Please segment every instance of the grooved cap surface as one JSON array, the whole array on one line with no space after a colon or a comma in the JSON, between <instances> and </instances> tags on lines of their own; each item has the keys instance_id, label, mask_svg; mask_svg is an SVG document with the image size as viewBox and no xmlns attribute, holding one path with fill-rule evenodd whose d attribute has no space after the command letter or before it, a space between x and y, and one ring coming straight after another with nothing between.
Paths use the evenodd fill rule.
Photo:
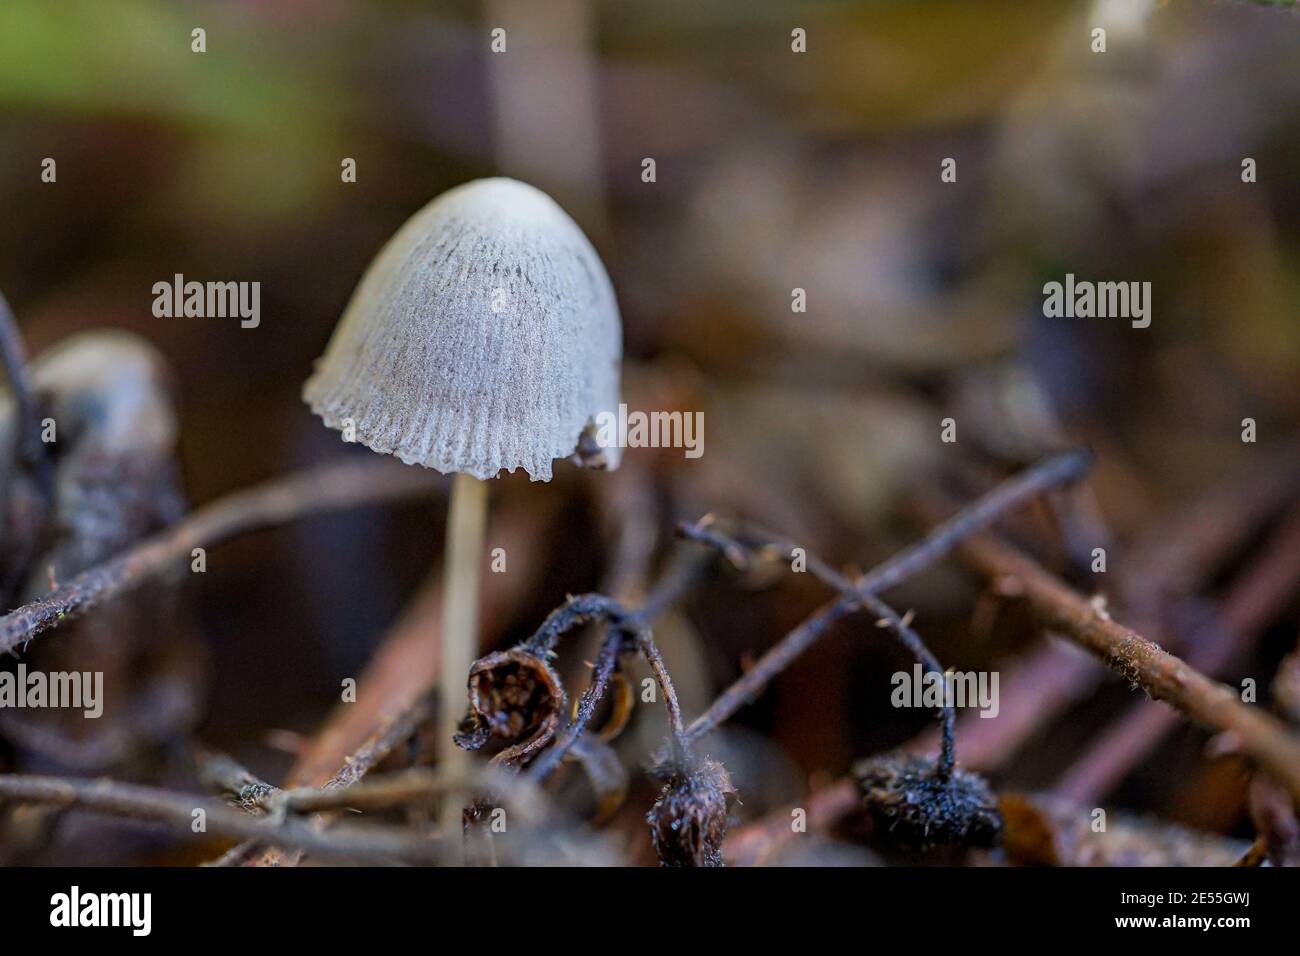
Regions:
<instances>
[{"instance_id":1,"label":"grooved cap surface","mask_svg":"<svg viewBox=\"0 0 1300 956\"><path fill-rule=\"evenodd\" d=\"M531 186L504 177L474 181L443 193L413 216L384 247L364 275L302 395L327 426L342 431L351 420L357 440L373 450L446 473L465 472L483 480L522 467L533 480L550 480L553 460L574 454L584 428L601 412L617 413L622 345L621 324L613 289L602 263L580 228L549 196ZM617 467L619 448L603 449L608 468Z\"/></svg>"}]
</instances>

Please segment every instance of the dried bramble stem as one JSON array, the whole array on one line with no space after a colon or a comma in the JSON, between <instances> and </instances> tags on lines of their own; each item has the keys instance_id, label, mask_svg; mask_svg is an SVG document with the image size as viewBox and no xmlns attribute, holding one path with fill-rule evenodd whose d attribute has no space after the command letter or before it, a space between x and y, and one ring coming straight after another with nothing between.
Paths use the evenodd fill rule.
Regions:
<instances>
[{"instance_id":1,"label":"dried bramble stem","mask_svg":"<svg viewBox=\"0 0 1300 956\"><path fill-rule=\"evenodd\" d=\"M868 604L867 597L889 589L949 553L966 538L986 528L1010 509L1048 490L1080 478L1092 463L1092 455L1088 450L1078 449L1052 456L1002 484L936 528L918 542L900 552L852 584L853 593L822 607L768 650L757 663L714 700L710 708L687 728L687 739L694 741L712 731L754 698L795 659L808 649L833 623Z\"/></svg>"},{"instance_id":2,"label":"dried bramble stem","mask_svg":"<svg viewBox=\"0 0 1300 956\"><path fill-rule=\"evenodd\" d=\"M440 486L422 471L382 464L349 462L309 468L232 494L204 506L168 530L79 575L46 596L0 617L0 653L14 651L39 635L112 598L132 590L190 558L192 548L210 545L249 531L320 513L434 492Z\"/></svg>"},{"instance_id":3,"label":"dried bramble stem","mask_svg":"<svg viewBox=\"0 0 1300 956\"><path fill-rule=\"evenodd\" d=\"M1069 638L1101 658L1108 666L1156 699L1169 703L1190 718L1214 730L1233 734L1242 751L1252 756L1296 797L1300 799L1300 742L1281 721L1260 709L1243 704L1235 691L1207 677L1183 661L1114 620L1097 606L1012 546L987 536L964 541L959 551L968 565L990 580L1015 580L1018 592L1044 626Z\"/></svg>"}]
</instances>

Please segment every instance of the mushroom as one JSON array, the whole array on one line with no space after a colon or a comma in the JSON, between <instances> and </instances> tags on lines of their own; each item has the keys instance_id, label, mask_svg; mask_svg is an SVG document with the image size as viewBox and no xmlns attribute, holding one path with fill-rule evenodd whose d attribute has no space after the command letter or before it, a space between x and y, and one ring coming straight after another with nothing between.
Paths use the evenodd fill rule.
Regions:
<instances>
[{"instance_id":1,"label":"mushroom","mask_svg":"<svg viewBox=\"0 0 1300 956\"><path fill-rule=\"evenodd\" d=\"M375 451L453 475L446 540L441 676L441 758L449 769L468 757L452 744L452 730L464 708L467 674L478 653L477 596L486 512L486 479L522 467L535 482L551 480L553 460L572 456L578 464L615 469L620 449L599 447L595 440L597 415L617 411L622 340L620 317L611 282L595 250L579 227L548 195L531 186L505 177L473 181L442 194L409 219L380 252L363 277L303 391L304 399L325 424Z\"/></svg>"}]
</instances>

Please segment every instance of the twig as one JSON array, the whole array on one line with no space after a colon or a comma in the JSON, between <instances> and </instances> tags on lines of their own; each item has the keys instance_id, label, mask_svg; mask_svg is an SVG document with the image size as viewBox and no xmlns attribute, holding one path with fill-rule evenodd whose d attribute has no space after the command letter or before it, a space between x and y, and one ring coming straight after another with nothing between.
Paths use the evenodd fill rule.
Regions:
<instances>
[{"instance_id":1,"label":"twig","mask_svg":"<svg viewBox=\"0 0 1300 956\"><path fill-rule=\"evenodd\" d=\"M188 560L193 548L209 545L248 531L297 519L303 516L433 492L440 486L419 469L367 461L327 465L305 470L233 494L206 505L170 529L81 574L45 597L0 616L0 652L14 652L37 636L110 599L130 591L183 560Z\"/></svg>"},{"instance_id":2,"label":"twig","mask_svg":"<svg viewBox=\"0 0 1300 956\"><path fill-rule=\"evenodd\" d=\"M1217 731L1233 733L1242 750L1255 758L1296 796L1300 796L1300 743L1280 721L1261 710L1244 705L1231 689L1208 678L1178 658L1110 618L1108 614L1013 547L987 536L969 539L960 546L960 554L971 567L992 580L1015 580L1018 590L1042 625L1063 634L1101 658L1107 665L1158 700L1164 700L1194 720Z\"/></svg>"},{"instance_id":3,"label":"twig","mask_svg":"<svg viewBox=\"0 0 1300 956\"><path fill-rule=\"evenodd\" d=\"M791 807L775 810L731 833L724 844L724 856L728 865L741 867L758 866L771 859L787 844L797 837L791 825ZM844 777L825 787L810 793L796 803L806 812L807 833L825 832L832 829L856 810L862 808L862 793L853 779Z\"/></svg>"},{"instance_id":4,"label":"twig","mask_svg":"<svg viewBox=\"0 0 1300 956\"><path fill-rule=\"evenodd\" d=\"M206 836L210 834L295 847L327 858L434 864L446 854L443 844L403 830L377 826L337 828L326 832L294 818L257 817L210 799L109 780L86 780L20 775L0 775L0 799L78 809L164 824L176 835L194 837L195 810L203 810Z\"/></svg>"},{"instance_id":5,"label":"twig","mask_svg":"<svg viewBox=\"0 0 1300 956\"><path fill-rule=\"evenodd\" d=\"M196 777L203 786L220 795L228 796L242 809L251 813L263 811L280 790L257 777L231 757L223 753L197 748L193 755Z\"/></svg>"},{"instance_id":6,"label":"twig","mask_svg":"<svg viewBox=\"0 0 1300 956\"><path fill-rule=\"evenodd\" d=\"M555 743L540 755L529 769L528 773L531 778L538 781L544 780L558 765L582 734L594 713L597 705L604 696L615 671L627 634L616 625L611 624L593 668L592 679L579 702L575 715Z\"/></svg>"},{"instance_id":7,"label":"twig","mask_svg":"<svg viewBox=\"0 0 1300 956\"><path fill-rule=\"evenodd\" d=\"M855 583L837 571L816 555L788 540L749 528L746 537L758 537L758 548L769 553L777 552L786 560L795 560L797 550L801 551L807 568L813 575L857 606L865 607L875 615L877 626L889 629L928 672L944 677L944 669L917 633L887 604L871 593L860 591ZM733 562L750 560L754 549L714 525L679 525L678 533L690 539L708 543L730 556ZM954 765L954 739L955 709L945 696L945 704L941 707L942 723L940 757L936 769L937 778L944 780L950 776ZM691 739L696 739L714 729L706 724L695 730Z\"/></svg>"},{"instance_id":8,"label":"twig","mask_svg":"<svg viewBox=\"0 0 1300 956\"><path fill-rule=\"evenodd\" d=\"M1296 511L1272 538L1265 552L1241 575L1219 607L1210 611L1208 619L1196 627L1185 656L1190 665L1209 675L1222 674L1243 656L1278 610L1293 596L1300 577L1300 511ZM1106 794L1178 724L1177 713L1138 700L1095 741L1053 790L1055 795L1081 803L1092 802Z\"/></svg>"},{"instance_id":9,"label":"twig","mask_svg":"<svg viewBox=\"0 0 1300 956\"><path fill-rule=\"evenodd\" d=\"M442 772L424 768L415 768L369 779L343 788L325 789L305 788L280 792L273 804L278 813L316 813L340 810L381 810L406 806L453 792L468 793L486 786L505 794L513 816L527 824L539 824L547 818L548 806L544 795L527 781L485 764L477 764L466 777L452 778Z\"/></svg>"},{"instance_id":10,"label":"twig","mask_svg":"<svg viewBox=\"0 0 1300 956\"><path fill-rule=\"evenodd\" d=\"M429 693L425 693L374 733L357 751L347 757L321 789L330 791L347 788L356 783L374 766L415 733L417 727L432 714L432 705ZM271 847L257 860L258 865L294 866L300 861L301 851L288 855L283 854L279 848ZM247 859L255 849L252 845L237 848L239 854L231 859ZM311 821L317 830L324 830L333 821L326 816Z\"/></svg>"},{"instance_id":11,"label":"twig","mask_svg":"<svg viewBox=\"0 0 1300 956\"><path fill-rule=\"evenodd\" d=\"M987 527L1008 510L1045 491L1080 478L1091 464L1092 455L1084 450L1072 450L1047 459L1006 482L937 527L917 543L899 553L853 583L853 597L846 596L822 607L773 646L743 675L714 700L710 708L687 728L687 738L693 742L714 729L755 697L796 658L809 648L832 624L867 603L866 597L889 589L949 553L967 537Z\"/></svg>"},{"instance_id":12,"label":"twig","mask_svg":"<svg viewBox=\"0 0 1300 956\"><path fill-rule=\"evenodd\" d=\"M1125 566L1136 567L1135 577L1123 578L1126 605L1139 607L1139 631L1156 627L1151 616L1168 595L1186 595L1220 564L1224 555L1233 552L1267 516L1277 510L1296 484L1295 463L1300 456L1288 449L1246 474L1236 474L1209 490L1182 516L1155 524L1132 549ZM1031 737L1095 688L1106 668L1071 642L1052 637L1003 670L1000 713L996 719L987 720L975 713L957 719L957 756L964 767L986 773L1002 768ZM789 808L779 808L735 831L726 842L727 861L734 865L757 865L779 851L792 835ZM808 812L808 832L832 830L862 806L856 782L846 776L804 796L798 804ZM906 750L931 753L940 743L937 732L927 729L902 746ZM1300 655L1297 651L1297 684L1300 688ZM1169 642L1177 643L1178 631L1172 631ZM1170 712L1154 708L1162 716Z\"/></svg>"},{"instance_id":13,"label":"twig","mask_svg":"<svg viewBox=\"0 0 1300 956\"><path fill-rule=\"evenodd\" d=\"M637 636L638 644L665 698L665 705L667 709L673 760L676 765L682 765L689 748L685 735L684 723L677 693L670 674L650 631L647 629Z\"/></svg>"}]
</instances>

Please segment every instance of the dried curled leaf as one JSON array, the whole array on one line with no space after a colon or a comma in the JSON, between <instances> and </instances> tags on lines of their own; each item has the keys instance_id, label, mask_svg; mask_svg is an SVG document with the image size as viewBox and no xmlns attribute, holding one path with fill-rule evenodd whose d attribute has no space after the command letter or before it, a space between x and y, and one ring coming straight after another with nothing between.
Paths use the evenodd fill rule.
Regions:
<instances>
[{"instance_id":1,"label":"dried curled leaf","mask_svg":"<svg viewBox=\"0 0 1300 956\"><path fill-rule=\"evenodd\" d=\"M1001 834L1002 820L996 799L988 785L979 775L955 768L947 779L941 779L932 760L916 754L896 752L859 762L853 769L865 807L879 831L902 844L923 849L942 845L994 846Z\"/></svg>"},{"instance_id":2,"label":"dried curled leaf","mask_svg":"<svg viewBox=\"0 0 1300 956\"><path fill-rule=\"evenodd\" d=\"M566 706L566 695L558 676L543 657L519 647L487 655L476 662L470 670L468 685L470 710L454 740L465 750L479 750L494 738L512 745L496 757L498 763L517 763L523 761L549 743L557 731Z\"/></svg>"},{"instance_id":3,"label":"dried curled leaf","mask_svg":"<svg viewBox=\"0 0 1300 956\"><path fill-rule=\"evenodd\" d=\"M647 815L654 846L662 866L673 867L720 867L724 865L721 850L727 828L728 816L736 797L736 791L725 768L713 758L705 758L688 770L674 769L668 771L667 783Z\"/></svg>"}]
</instances>

